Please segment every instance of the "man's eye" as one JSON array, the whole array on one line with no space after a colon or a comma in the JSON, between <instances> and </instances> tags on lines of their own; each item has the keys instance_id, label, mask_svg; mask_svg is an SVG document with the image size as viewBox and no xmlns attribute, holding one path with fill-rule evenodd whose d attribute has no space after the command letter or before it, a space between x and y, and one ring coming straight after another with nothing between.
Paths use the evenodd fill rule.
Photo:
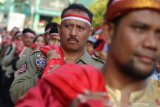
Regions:
<instances>
[{"instance_id":1,"label":"man's eye","mask_svg":"<svg viewBox=\"0 0 160 107\"><path fill-rule=\"evenodd\" d=\"M135 31L139 32L143 32L149 29L149 28L150 27L145 24L140 24L142 23L138 24L132 25L132 27Z\"/></svg>"},{"instance_id":2,"label":"man's eye","mask_svg":"<svg viewBox=\"0 0 160 107\"><path fill-rule=\"evenodd\" d=\"M157 31L156 34L157 39L160 40L160 31Z\"/></svg>"},{"instance_id":3,"label":"man's eye","mask_svg":"<svg viewBox=\"0 0 160 107\"><path fill-rule=\"evenodd\" d=\"M71 30L74 26L70 24L65 24L64 27Z\"/></svg>"},{"instance_id":4,"label":"man's eye","mask_svg":"<svg viewBox=\"0 0 160 107\"><path fill-rule=\"evenodd\" d=\"M142 26L134 26L132 27L136 30L134 31L140 32L144 32L142 31L146 30L146 28Z\"/></svg>"},{"instance_id":5,"label":"man's eye","mask_svg":"<svg viewBox=\"0 0 160 107\"><path fill-rule=\"evenodd\" d=\"M65 28L69 28L69 25L67 24L64 25Z\"/></svg>"},{"instance_id":6,"label":"man's eye","mask_svg":"<svg viewBox=\"0 0 160 107\"><path fill-rule=\"evenodd\" d=\"M80 26L77 26L77 28L81 31L85 30L85 28Z\"/></svg>"}]
</instances>

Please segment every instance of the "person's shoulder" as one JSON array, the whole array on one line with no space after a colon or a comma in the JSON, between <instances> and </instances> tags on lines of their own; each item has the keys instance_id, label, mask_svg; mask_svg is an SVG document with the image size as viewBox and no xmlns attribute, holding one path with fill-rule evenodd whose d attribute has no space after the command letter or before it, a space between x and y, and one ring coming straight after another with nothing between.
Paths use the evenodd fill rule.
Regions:
<instances>
[{"instance_id":1,"label":"person's shoulder","mask_svg":"<svg viewBox=\"0 0 160 107\"><path fill-rule=\"evenodd\" d=\"M70 76L75 75L80 76L85 75L89 75L90 73L90 76L93 72L93 75L99 73L99 70L93 66L91 65L86 65L72 64L66 64L62 65L55 70L51 75L56 76L54 75L59 75L63 76L66 75ZM47 79L49 77L48 75Z\"/></svg>"},{"instance_id":2,"label":"person's shoulder","mask_svg":"<svg viewBox=\"0 0 160 107\"><path fill-rule=\"evenodd\" d=\"M92 59L96 62L103 64L106 62L102 60L103 59L98 58L95 56L91 56Z\"/></svg>"},{"instance_id":3,"label":"person's shoulder","mask_svg":"<svg viewBox=\"0 0 160 107\"><path fill-rule=\"evenodd\" d=\"M38 53L38 54L42 54L43 53L39 50L33 50L31 54L32 55L34 55Z\"/></svg>"},{"instance_id":4,"label":"person's shoulder","mask_svg":"<svg viewBox=\"0 0 160 107\"><path fill-rule=\"evenodd\" d=\"M65 84L69 84L74 85L72 84L77 84L77 82L81 81L81 83L85 83L87 82L89 85L89 83L94 84L95 82L93 81L99 81L103 82L103 78L100 71L98 70L94 67L90 65L86 65L72 64L65 64L59 67L51 74L46 77L43 78L43 81L47 81L52 84L57 84L59 80L59 83L60 81L62 85L64 81ZM53 80L54 77L54 82ZM83 85L85 84L81 84Z\"/></svg>"},{"instance_id":5,"label":"person's shoulder","mask_svg":"<svg viewBox=\"0 0 160 107\"><path fill-rule=\"evenodd\" d=\"M32 52L31 57L31 63L35 64L36 68L36 70L41 71L43 71L46 65L46 56L39 50L34 50L36 51Z\"/></svg>"},{"instance_id":6,"label":"person's shoulder","mask_svg":"<svg viewBox=\"0 0 160 107\"><path fill-rule=\"evenodd\" d=\"M46 56L39 50L34 50L31 54L29 58L31 62L35 62L37 60L44 60L45 59L46 61Z\"/></svg>"},{"instance_id":7,"label":"person's shoulder","mask_svg":"<svg viewBox=\"0 0 160 107\"><path fill-rule=\"evenodd\" d=\"M35 50L31 53L31 57L30 55L31 59L37 60L46 59L46 56L39 50Z\"/></svg>"},{"instance_id":8,"label":"person's shoulder","mask_svg":"<svg viewBox=\"0 0 160 107\"><path fill-rule=\"evenodd\" d=\"M66 72L79 72L88 71L86 72L94 71L98 71L94 66L90 65L82 65L76 64L72 63L74 64L65 64L59 67L56 71L56 72L60 72L58 71L63 72L64 69Z\"/></svg>"},{"instance_id":9,"label":"person's shoulder","mask_svg":"<svg viewBox=\"0 0 160 107\"><path fill-rule=\"evenodd\" d=\"M101 69L103 66L105 62L106 61L102 61L104 60L98 58L95 56L91 56L92 62L93 62L93 66L94 66L99 69Z\"/></svg>"}]
</instances>

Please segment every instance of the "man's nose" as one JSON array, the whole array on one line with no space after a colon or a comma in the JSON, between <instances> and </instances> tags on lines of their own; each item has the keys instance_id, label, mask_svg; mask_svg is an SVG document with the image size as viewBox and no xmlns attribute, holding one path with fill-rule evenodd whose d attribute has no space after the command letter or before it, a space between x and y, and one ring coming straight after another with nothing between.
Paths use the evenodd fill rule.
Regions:
<instances>
[{"instance_id":1,"label":"man's nose","mask_svg":"<svg viewBox=\"0 0 160 107\"><path fill-rule=\"evenodd\" d=\"M75 36L77 36L77 31L76 27L73 27L70 31L70 35Z\"/></svg>"},{"instance_id":2,"label":"man's nose","mask_svg":"<svg viewBox=\"0 0 160 107\"><path fill-rule=\"evenodd\" d=\"M154 32L151 32L147 34L144 40L144 46L151 49L156 50L157 50L157 44L158 46L157 41L158 43L156 36Z\"/></svg>"}]
</instances>

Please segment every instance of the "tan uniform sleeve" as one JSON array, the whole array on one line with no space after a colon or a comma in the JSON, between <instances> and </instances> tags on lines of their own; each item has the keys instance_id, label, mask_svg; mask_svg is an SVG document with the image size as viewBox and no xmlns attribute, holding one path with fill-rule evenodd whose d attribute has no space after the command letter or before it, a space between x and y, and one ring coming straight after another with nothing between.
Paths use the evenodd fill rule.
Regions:
<instances>
[{"instance_id":1,"label":"tan uniform sleeve","mask_svg":"<svg viewBox=\"0 0 160 107\"><path fill-rule=\"evenodd\" d=\"M25 64L24 63L18 71L16 71L15 76L15 78L12 84L11 85L10 90L10 94L11 98L14 103L22 96L32 87L35 86L36 83L38 78L38 72L36 64L36 58L35 58L36 56L34 55L41 55L42 57L42 53L41 52L37 52L35 53L28 58Z\"/></svg>"},{"instance_id":2,"label":"tan uniform sleeve","mask_svg":"<svg viewBox=\"0 0 160 107\"><path fill-rule=\"evenodd\" d=\"M17 60L16 64L16 68L18 69L27 61L24 59L27 59L27 56L28 58L33 50L31 48L27 48L26 51L27 51L26 54L21 56L19 60Z\"/></svg>"}]
</instances>

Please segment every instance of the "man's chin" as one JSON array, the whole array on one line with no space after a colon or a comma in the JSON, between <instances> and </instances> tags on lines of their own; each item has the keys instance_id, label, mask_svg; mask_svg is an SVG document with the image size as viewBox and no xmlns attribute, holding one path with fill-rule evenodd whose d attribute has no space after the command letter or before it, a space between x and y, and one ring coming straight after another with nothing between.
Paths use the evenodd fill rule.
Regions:
<instances>
[{"instance_id":1,"label":"man's chin","mask_svg":"<svg viewBox=\"0 0 160 107\"><path fill-rule=\"evenodd\" d=\"M73 48L68 48L68 51L73 52L77 52L78 50L79 49L75 48L71 47Z\"/></svg>"},{"instance_id":2,"label":"man's chin","mask_svg":"<svg viewBox=\"0 0 160 107\"><path fill-rule=\"evenodd\" d=\"M146 79L152 75L154 71L154 69L151 69L145 72L146 71L142 69L138 69L134 67L131 65L126 65L128 66L123 66L122 68L122 72L127 76L135 80L142 80Z\"/></svg>"}]
</instances>

